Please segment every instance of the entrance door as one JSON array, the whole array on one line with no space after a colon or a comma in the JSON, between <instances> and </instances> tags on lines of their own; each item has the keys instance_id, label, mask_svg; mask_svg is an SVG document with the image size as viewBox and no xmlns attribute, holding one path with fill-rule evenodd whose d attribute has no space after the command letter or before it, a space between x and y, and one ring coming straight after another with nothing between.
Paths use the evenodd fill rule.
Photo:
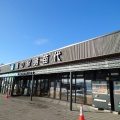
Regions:
<instances>
[{"instance_id":1,"label":"entrance door","mask_svg":"<svg viewBox=\"0 0 120 120\"><path fill-rule=\"evenodd\" d=\"M48 79L44 79L44 96L48 97L49 95L49 83Z\"/></svg>"},{"instance_id":2,"label":"entrance door","mask_svg":"<svg viewBox=\"0 0 120 120\"><path fill-rule=\"evenodd\" d=\"M85 103L91 105L92 105L92 89L91 80L85 80Z\"/></svg>"},{"instance_id":3,"label":"entrance door","mask_svg":"<svg viewBox=\"0 0 120 120\"><path fill-rule=\"evenodd\" d=\"M41 95L45 97L46 96L48 96L49 90L49 88L48 79L42 79L40 82L40 89Z\"/></svg>"},{"instance_id":4,"label":"entrance door","mask_svg":"<svg viewBox=\"0 0 120 120\"><path fill-rule=\"evenodd\" d=\"M38 96L42 95L40 93L40 78L37 82L37 96Z\"/></svg>"}]
</instances>

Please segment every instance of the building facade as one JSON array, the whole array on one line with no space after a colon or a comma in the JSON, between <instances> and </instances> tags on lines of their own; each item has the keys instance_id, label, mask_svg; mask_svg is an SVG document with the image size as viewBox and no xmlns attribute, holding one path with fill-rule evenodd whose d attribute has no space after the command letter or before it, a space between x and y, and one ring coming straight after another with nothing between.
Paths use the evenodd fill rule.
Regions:
<instances>
[{"instance_id":1,"label":"building facade","mask_svg":"<svg viewBox=\"0 0 120 120\"><path fill-rule=\"evenodd\" d=\"M71 101L76 103L80 103L94 106L94 107L106 109L116 111L120 111L120 31L115 32L95 38L86 41L61 48L50 52L33 57L28 59L0 66L0 92L4 95L7 91L10 96L19 95L30 95L32 90L32 95L37 96L44 97L48 97L54 99L58 99L67 101Z\"/></svg>"}]
</instances>

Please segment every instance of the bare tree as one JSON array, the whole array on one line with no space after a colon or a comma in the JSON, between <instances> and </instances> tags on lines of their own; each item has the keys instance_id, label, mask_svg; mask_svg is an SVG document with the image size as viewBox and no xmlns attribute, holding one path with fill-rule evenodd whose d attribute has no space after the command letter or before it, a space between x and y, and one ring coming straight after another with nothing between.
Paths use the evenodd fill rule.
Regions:
<instances>
[{"instance_id":1,"label":"bare tree","mask_svg":"<svg viewBox=\"0 0 120 120\"><path fill-rule=\"evenodd\" d=\"M4 65L5 64L1 63L0 66Z\"/></svg>"}]
</instances>

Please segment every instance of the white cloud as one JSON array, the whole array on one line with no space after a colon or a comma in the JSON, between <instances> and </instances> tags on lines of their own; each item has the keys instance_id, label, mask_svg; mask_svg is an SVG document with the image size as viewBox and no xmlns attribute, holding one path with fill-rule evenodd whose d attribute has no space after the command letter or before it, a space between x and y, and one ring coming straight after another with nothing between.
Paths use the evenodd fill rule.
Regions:
<instances>
[{"instance_id":1,"label":"white cloud","mask_svg":"<svg viewBox=\"0 0 120 120\"><path fill-rule=\"evenodd\" d=\"M40 45L47 44L48 40L46 39L39 39L35 41L35 44Z\"/></svg>"}]
</instances>

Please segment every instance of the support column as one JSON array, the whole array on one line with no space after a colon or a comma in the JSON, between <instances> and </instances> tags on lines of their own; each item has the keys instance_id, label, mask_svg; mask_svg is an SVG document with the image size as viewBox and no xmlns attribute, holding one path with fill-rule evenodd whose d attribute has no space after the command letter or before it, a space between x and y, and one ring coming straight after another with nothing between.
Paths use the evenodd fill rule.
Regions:
<instances>
[{"instance_id":1,"label":"support column","mask_svg":"<svg viewBox=\"0 0 120 120\"><path fill-rule=\"evenodd\" d=\"M31 90L30 95L30 99L32 102L32 98L33 88L33 84L34 76L34 72L32 72L32 80L30 88Z\"/></svg>"},{"instance_id":2,"label":"support column","mask_svg":"<svg viewBox=\"0 0 120 120\"><path fill-rule=\"evenodd\" d=\"M70 111L72 111L72 72L70 72Z\"/></svg>"}]
</instances>

